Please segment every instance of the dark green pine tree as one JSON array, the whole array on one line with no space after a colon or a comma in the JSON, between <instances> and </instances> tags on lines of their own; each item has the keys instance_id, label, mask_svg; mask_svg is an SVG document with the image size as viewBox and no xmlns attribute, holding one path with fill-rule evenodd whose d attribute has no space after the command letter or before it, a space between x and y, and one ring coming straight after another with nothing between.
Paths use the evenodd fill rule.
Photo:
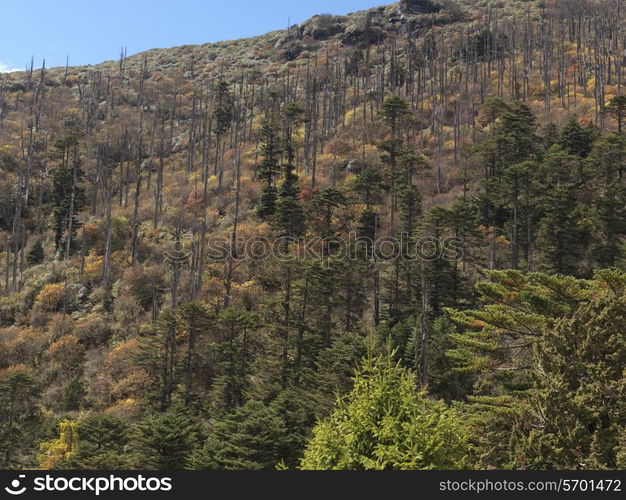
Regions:
<instances>
[{"instance_id":1,"label":"dark green pine tree","mask_svg":"<svg viewBox=\"0 0 626 500\"><path fill-rule=\"evenodd\" d=\"M581 201L580 191L582 183L579 157L567 153L558 145L552 147L545 157L539 174L544 186L544 195L538 201L542 210L542 215L538 224L537 239L537 247L540 251L543 270L554 273L584 276L589 274L589 270L581 265L591 243L593 229L589 206Z\"/></svg>"},{"instance_id":2,"label":"dark green pine tree","mask_svg":"<svg viewBox=\"0 0 626 500\"><path fill-rule=\"evenodd\" d=\"M219 80L214 87L213 103L215 119L214 117L213 132L216 137L216 144L214 174L218 176L218 186L221 190L223 183L224 166L222 161L223 155L223 137L230 127L233 119L233 97L227 82L223 80Z\"/></svg>"},{"instance_id":3,"label":"dark green pine tree","mask_svg":"<svg viewBox=\"0 0 626 500\"><path fill-rule=\"evenodd\" d=\"M43 244L43 240L39 237L31 247L28 252L26 256L26 264L30 267L40 264L44 261L45 254Z\"/></svg>"},{"instance_id":4,"label":"dark green pine tree","mask_svg":"<svg viewBox=\"0 0 626 500\"><path fill-rule=\"evenodd\" d=\"M214 133L218 135L222 134L227 131L231 123L232 115L233 98L230 91L229 85L225 80L220 80L215 84L214 93L215 116Z\"/></svg>"},{"instance_id":5,"label":"dark green pine tree","mask_svg":"<svg viewBox=\"0 0 626 500\"><path fill-rule=\"evenodd\" d=\"M324 239L336 237L342 227L342 219L336 216L340 209L346 206L347 201L342 192L334 188L327 188L321 190L312 197L307 208L307 217L312 231ZM324 245L324 257L328 254L328 244L332 243L327 240Z\"/></svg>"},{"instance_id":6,"label":"dark green pine tree","mask_svg":"<svg viewBox=\"0 0 626 500\"><path fill-rule=\"evenodd\" d=\"M544 198L544 214L539 224L538 237L537 243L542 255L543 269L548 272L578 276L588 275L588 270L581 267L581 261L590 243L590 228L581 223L583 216L575 187L567 184L562 184L554 187L547 192Z\"/></svg>"},{"instance_id":7,"label":"dark green pine tree","mask_svg":"<svg viewBox=\"0 0 626 500\"><path fill-rule=\"evenodd\" d=\"M179 306L176 312L178 327L187 336L187 350L184 363L185 377L184 375L185 394L184 399L187 406L195 399L194 388L194 376L200 362L198 350L198 342L202 336L207 334L214 327L214 318L205 305L193 302L189 302Z\"/></svg>"},{"instance_id":8,"label":"dark green pine tree","mask_svg":"<svg viewBox=\"0 0 626 500\"><path fill-rule=\"evenodd\" d=\"M409 104L403 99L397 96L392 96L385 99L381 109L381 114L391 129L393 138L395 139L402 121L408 119L410 112Z\"/></svg>"},{"instance_id":9,"label":"dark green pine tree","mask_svg":"<svg viewBox=\"0 0 626 500\"><path fill-rule=\"evenodd\" d=\"M596 281L604 284L589 303L582 303L571 318L562 320L547 330L537 345L536 356L535 385L531 399L536 415L536 420L523 444L523 456L527 467L546 469L617 469L626 450L624 427L626 420L626 385L624 381L623 369L626 364L626 301L623 294L626 289L626 275L612 271L602 271L595 276Z\"/></svg>"},{"instance_id":10,"label":"dark green pine tree","mask_svg":"<svg viewBox=\"0 0 626 500\"><path fill-rule=\"evenodd\" d=\"M587 176L592 179L596 186L600 183L607 187L622 180L624 171L623 160L626 156L626 138L616 134L606 134L596 140L586 163L587 172Z\"/></svg>"},{"instance_id":11,"label":"dark green pine tree","mask_svg":"<svg viewBox=\"0 0 626 500\"><path fill-rule=\"evenodd\" d=\"M467 297L468 293L464 289L460 271L456 265L457 256L442 244L451 233L451 227L454 215L451 210L438 206L434 206L426 213L420 225L419 233L423 238L427 238L436 243L433 257L426 253L422 254L424 271L426 275L425 283L428 288L427 292L429 308L433 318L441 315L443 307L458 307L463 297ZM433 252L431 247L428 251Z\"/></svg>"},{"instance_id":12,"label":"dark green pine tree","mask_svg":"<svg viewBox=\"0 0 626 500\"><path fill-rule=\"evenodd\" d=\"M78 134L73 134L55 141L55 146L61 159L61 163L54 171L52 177L53 184L55 247L57 251L65 247L66 258L77 230L80 226L77 216L86 203L84 190L80 185L84 176L78 152Z\"/></svg>"},{"instance_id":13,"label":"dark green pine tree","mask_svg":"<svg viewBox=\"0 0 626 500\"><path fill-rule=\"evenodd\" d=\"M178 321L174 312L167 310L162 310L154 326L146 331L140 338L140 350L134 362L146 369L151 376L152 385L151 390L145 395L163 410L167 409L172 403L172 395L180 379L180 369L178 361L178 347L177 343Z\"/></svg>"},{"instance_id":14,"label":"dark green pine tree","mask_svg":"<svg viewBox=\"0 0 626 500\"><path fill-rule=\"evenodd\" d=\"M351 186L352 191L358 195L359 200L365 207L365 208L359 219L359 237L368 239L373 243L376 236L378 224L378 213L375 206L381 202L381 195L384 187L382 174L379 170L371 166L367 165L359 171Z\"/></svg>"},{"instance_id":15,"label":"dark green pine tree","mask_svg":"<svg viewBox=\"0 0 626 500\"><path fill-rule=\"evenodd\" d=\"M565 276L521 272L516 270L487 271L488 280L477 284L476 291L481 305L479 309L446 309L452 320L459 325L459 334L452 331L447 333L456 346L446 350L446 355L457 364L457 371L476 380L471 400L472 426L476 429L477 459L479 468L501 467L512 468L521 467L519 445L523 440L523 433L534 423L528 401L533 385L533 347L547 328L553 328L561 318L570 316L578 307L589 282Z\"/></svg>"},{"instance_id":16,"label":"dark green pine tree","mask_svg":"<svg viewBox=\"0 0 626 500\"><path fill-rule=\"evenodd\" d=\"M256 330L260 321L254 313L235 307L230 307L220 311L214 330L219 340L214 345L214 350L217 355L217 374L213 382L211 392L213 404L219 410L229 411L243 404L251 385L252 381L254 363L260 347L260 340Z\"/></svg>"},{"instance_id":17,"label":"dark green pine tree","mask_svg":"<svg viewBox=\"0 0 626 500\"><path fill-rule=\"evenodd\" d=\"M174 406L162 413L150 415L136 425L131 434L131 446L136 454L138 467L146 469L180 469L185 468L189 465L191 456L199 446L201 438L200 426L196 420L184 407Z\"/></svg>"},{"instance_id":18,"label":"dark green pine tree","mask_svg":"<svg viewBox=\"0 0 626 500\"><path fill-rule=\"evenodd\" d=\"M285 237L298 237L304 233L305 225L305 214L300 198L300 192L298 180L298 176L295 171L295 146L293 138L293 130L301 121L303 110L296 104L291 104L286 106L283 112L284 130L284 140L285 160L283 164L282 181L279 189L276 210L275 224Z\"/></svg>"},{"instance_id":19,"label":"dark green pine tree","mask_svg":"<svg viewBox=\"0 0 626 500\"><path fill-rule=\"evenodd\" d=\"M490 269L500 267L496 242L498 237L505 236L511 240L511 267L518 267L521 243L520 197L524 185L517 165L536 159L540 151L540 140L536 133L536 123L534 115L528 105L517 101L505 103L496 98L497 106L491 104L497 111L490 113L494 117L489 129L489 133L485 140L480 143L477 152L484 166L484 179L481 190L474 200L479 217L478 223L486 227L490 234L488 255Z\"/></svg>"},{"instance_id":20,"label":"dark green pine tree","mask_svg":"<svg viewBox=\"0 0 626 500\"><path fill-rule=\"evenodd\" d=\"M494 125L494 133L495 145L498 156L498 165L495 173L501 172L510 165L531 159L537 152L538 139L536 135L536 119L531 109L526 103L515 101L508 104Z\"/></svg>"},{"instance_id":21,"label":"dark green pine tree","mask_svg":"<svg viewBox=\"0 0 626 500\"><path fill-rule=\"evenodd\" d=\"M590 126L584 127L581 126L575 116L572 116L560 132L557 143L569 154L578 156L585 159L591 151L595 140L597 137L597 130L590 122Z\"/></svg>"},{"instance_id":22,"label":"dark green pine tree","mask_svg":"<svg viewBox=\"0 0 626 500\"><path fill-rule=\"evenodd\" d=\"M351 186L352 190L359 195L361 204L362 202L368 211L372 209L376 205L380 203L381 194L384 187L383 178L381 172L373 166L365 165L358 173Z\"/></svg>"},{"instance_id":23,"label":"dark green pine tree","mask_svg":"<svg viewBox=\"0 0 626 500\"><path fill-rule=\"evenodd\" d=\"M624 119L626 116L626 95L618 95L613 97L605 107L604 111L613 117L617 121L618 129L618 134L622 134L622 127Z\"/></svg>"},{"instance_id":24,"label":"dark green pine tree","mask_svg":"<svg viewBox=\"0 0 626 500\"><path fill-rule=\"evenodd\" d=\"M399 198L401 228L401 232L408 236L412 236L415 230L418 218L421 214L421 195L417 187L412 184L408 184L401 190Z\"/></svg>"},{"instance_id":25,"label":"dark green pine tree","mask_svg":"<svg viewBox=\"0 0 626 500\"><path fill-rule=\"evenodd\" d=\"M498 177L509 167L515 164L531 159L536 155L539 142L536 132L536 119L528 105L524 103L516 101L508 103L503 103L498 100L499 104L495 115L495 120L491 126L490 133L479 149L485 168L485 178Z\"/></svg>"},{"instance_id":26,"label":"dark green pine tree","mask_svg":"<svg viewBox=\"0 0 626 500\"><path fill-rule=\"evenodd\" d=\"M313 261L307 268L307 298L310 311L309 316L311 323L308 330L317 334L315 338L304 347L304 353L308 353L308 361L310 366L314 361L318 350L320 346L328 347L331 343L334 329L333 313L338 305L338 289L341 263L332 258Z\"/></svg>"},{"instance_id":27,"label":"dark green pine tree","mask_svg":"<svg viewBox=\"0 0 626 500\"><path fill-rule=\"evenodd\" d=\"M281 438L279 452L281 456L279 463L281 467L296 468L302 457L306 443L310 436L310 430L315 424L320 413L319 402L323 395L319 394L317 372L315 378L309 386L303 387L291 387L281 392L271 403L271 407L282 421L286 430L285 435Z\"/></svg>"},{"instance_id":28,"label":"dark green pine tree","mask_svg":"<svg viewBox=\"0 0 626 500\"><path fill-rule=\"evenodd\" d=\"M482 125L485 126L494 124L497 119L501 117L508 107L508 103L501 98L494 96L488 96L485 100L484 104L481 106L479 118Z\"/></svg>"},{"instance_id":29,"label":"dark green pine tree","mask_svg":"<svg viewBox=\"0 0 626 500\"><path fill-rule=\"evenodd\" d=\"M350 258L343 261L338 273L339 292L342 308L342 314L340 324L344 335L348 332L360 332L366 308L368 303L367 292L368 268L368 262L363 259L362 253L363 247L357 243L351 243L349 250Z\"/></svg>"},{"instance_id":30,"label":"dark green pine tree","mask_svg":"<svg viewBox=\"0 0 626 500\"><path fill-rule=\"evenodd\" d=\"M280 172L280 161L282 149L278 127L274 121L269 119L264 121L261 130L261 134L263 159L258 168L258 175L259 179L262 184L260 200L256 208L257 213L261 219L268 220L273 216L276 210L276 205L278 192L275 184L276 178Z\"/></svg>"},{"instance_id":31,"label":"dark green pine tree","mask_svg":"<svg viewBox=\"0 0 626 500\"><path fill-rule=\"evenodd\" d=\"M415 286L419 279L416 275L416 242L415 231L418 219L421 214L421 198L418 188L412 184L406 184L400 190L398 198L400 226L398 233L398 240L400 244L400 251L391 266L391 272L388 279L389 295L388 299L389 323L393 325L412 311L416 307Z\"/></svg>"},{"instance_id":32,"label":"dark green pine tree","mask_svg":"<svg viewBox=\"0 0 626 500\"><path fill-rule=\"evenodd\" d=\"M193 469L227 470L260 470L275 469L283 455L285 443L288 438L284 422L276 410L260 401L251 400L224 417L215 421L212 425L208 439L202 449L194 453L190 465Z\"/></svg>"},{"instance_id":33,"label":"dark green pine tree","mask_svg":"<svg viewBox=\"0 0 626 500\"><path fill-rule=\"evenodd\" d=\"M26 451L32 446L37 429L41 424L37 401L39 397L39 390L37 382L30 370L20 365L0 370L0 466L5 469L22 468L27 463Z\"/></svg>"},{"instance_id":34,"label":"dark green pine tree","mask_svg":"<svg viewBox=\"0 0 626 500\"><path fill-rule=\"evenodd\" d=\"M110 470L129 469L134 467L134 456L126 451L129 441L129 425L119 417L104 413L91 413L79 422L78 429L79 441L77 451L61 463L59 468L64 469L99 470Z\"/></svg>"},{"instance_id":35,"label":"dark green pine tree","mask_svg":"<svg viewBox=\"0 0 626 500\"><path fill-rule=\"evenodd\" d=\"M530 270L533 259L538 221L542 215L541 196L545 189L546 179L541 177L541 170L539 162L530 160L509 167L499 182L499 193L501 197L503 209L509 212L509 217L504 226L510 242L511 258L511 268L525 269ZM573 165L572 165L573 170L581 170Z\"/></svg>"},{"instance_id":36,"label":"dark green pine tree","mask_svg":"<svg viewBox=\"0 0 626 500\"><path fill-rule=\"evenodd\" d=\"M304 209L301 202L298 176L295 171L296 150L293 135L295 128L301 124L304 111L300 106L294 103L290 103L285 106L282 113L283 117L283 136L285 156L283 165L282 182L279 189L276 211L273 223L280 236L284 238L281 242L281 251L285 254L289 252L291 248L290 240L302 236L306 231ZM281 268L282 282L282 297L280 323L274 326L279 338L279 347L277 351L280 369L280 385L283 390L289 386L293 364L290 352L293 342L293 332L296 321L294 310L294 280L296 276L297 269L293 262L288 259L279 263Z\"/></svg>"},{"instance_id":37,"label":"dark green pine tree","mask_svg":"<svg viewBox=\"0 0 626 500\"><path fill-rule=\"evenodd\" d=\"M86 392L83 381L78 377L71 379L64 392L62 404L65 411L78 411L83 403Z\"/></svg>"},{"instance_id":38,"label":"dark green pine tree","mask_svg":"<svg viewBox=\"0 0 626 500\"><path fill-rule=\"evenodd\" d=\"M626 186L620 183L616 183L607 187L606 191L595 199L595 212L598 222L597 227L599 234L595 242L590 249L589 255L597 264L598 268L604 268L613 267L623 254L621 239L626 233Z\"/></svg>"},{"instance_id":39,"label":"dark green pine tree","mask_svg":"<svg viewBox=\"0 0 626 500\"><path fill-rule=\"evenodd\" d=\"M551 122L543 127L543 132L541 136L543 143L543 148L546 150L550 149L553 145L559 143L559 132L555 122Z\"/></svg>"},{"instance_id":40,"label":"dark green pine tree","mask_svg":"<svg viewBox=\"0 0 626 500\"><path fill-rule=\"evenodd\" d=\"M410 112L409 104L403 99L397 96L391 96L384 100L380 113L391 132L391 137L380 142L378 147L381 152L381 158L385 166L385 175L390 194L390 224L394 232L396 229L396 215L398 200L398 195L399 187L404 184L405 180L403 174L400 170L400 159L410 153L405 150L402 136L402 132L411 121L413 117Z\"/></svg>"}]
</instances>

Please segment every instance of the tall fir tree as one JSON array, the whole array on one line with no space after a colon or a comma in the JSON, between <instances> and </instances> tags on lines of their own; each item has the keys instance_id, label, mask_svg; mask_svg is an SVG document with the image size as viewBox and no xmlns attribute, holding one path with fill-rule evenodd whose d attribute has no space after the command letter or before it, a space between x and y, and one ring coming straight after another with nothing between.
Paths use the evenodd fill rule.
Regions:
<instances>
[{"instance_id":1,"label":"tall fir tree","mask_svg":"<svg viewBox=\"0 0 626 500\"><path fill-rule=\"evenodd\" d=\"M54 216L55 246L57 251L64 250L65 258L69 258L69 252L76 233L80 226L78 215L86 202L84 190L81 185L84 175L79 154L79 144L80 132L74 132L69 135L57 140L55 144L61 163L54 171L52 176L54 197Z\"/></svg>"},{"instance_id":2,"label":"tall fir tree","mask_svg":"<svg viewBox=\"0 0 626 500\"><path fill-rule=\"evenodd\" d=\"M301 123L303 110L299 105L292 103L284 107L283 114L284 144L285 157L282 169L282 181L279 188L277 202L275 223L277 228L284 236L293 237L301 236L304 232L305 226L305 219L304 210L300 198L300 189L295 164L296 153L293 135L295 128Z\"/></svg>"},{"instance_id":3,"label":"tall fir tree","mask_svg":"<svg viewBox=\"0 0 626 500\"><path fill-rule=\"evenodd\" d=\"M260 199L256 209L257 213L261 219L268 220L273 216L276 210L276 205L278 193L275 183L277 178L280 173L280 160L282 153L282 147L279 133L278 126L272 119L266 119L261 128L261 134L263 159L260 164L258 170L258 176L259 180L262 184Z\"/></svg>"}]
</instances>

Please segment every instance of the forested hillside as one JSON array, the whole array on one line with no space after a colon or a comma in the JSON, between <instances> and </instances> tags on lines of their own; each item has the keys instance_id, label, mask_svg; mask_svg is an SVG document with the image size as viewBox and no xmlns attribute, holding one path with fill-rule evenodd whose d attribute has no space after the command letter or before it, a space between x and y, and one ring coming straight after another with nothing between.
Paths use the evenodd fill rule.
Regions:
<instances>
[{"instance_id":1,"label":"forested hillside","mask_svg":"<svg viewBox=\"0 0 626 500\"><path fill-rule=\"evenodd\" d=\"M150 51L94 66L41 69L0 75L0 468L89 469L456 469L626 469L626 19L622 0L408 0L344 16L320 15L294 27L255 38Z\"/></svg>"}]
</instances>

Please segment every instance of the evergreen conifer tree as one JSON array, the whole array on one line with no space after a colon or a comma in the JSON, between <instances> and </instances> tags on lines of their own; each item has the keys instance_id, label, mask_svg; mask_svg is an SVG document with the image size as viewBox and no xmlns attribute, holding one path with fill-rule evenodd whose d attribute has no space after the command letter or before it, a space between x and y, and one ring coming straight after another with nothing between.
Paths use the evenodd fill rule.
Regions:
<instances>
[{"instance_id":1,"label":"evergreen conifer tree","mask_svg":"<svg viewBox=\"0 0 626 500\"><path fill-rule=\"evenodd\" d=\"M424 394L416 391L414 378L410 373L396 365L389 354L386 359L367 359L355 377L354 388L345 400L340 400L330 418L319 423L314 430L314 436L307 446L301 465L302 469L349 469L353 470L374 469L457 469L467 467L470 454L469 431L459 414L443 402L430 399Z\"/></svg>"}]
</instances>

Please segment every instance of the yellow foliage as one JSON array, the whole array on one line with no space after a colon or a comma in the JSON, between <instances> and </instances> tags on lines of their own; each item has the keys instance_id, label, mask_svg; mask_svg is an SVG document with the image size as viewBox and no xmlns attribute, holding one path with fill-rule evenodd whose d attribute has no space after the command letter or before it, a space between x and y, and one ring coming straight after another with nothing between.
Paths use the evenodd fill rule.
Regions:
<instances>
[{"instance_id":1,"label":"yellow foliage","mask_svg":"<svg viewBox=\"0 0 626 500\"><path fill-rule=\"evenodd\" d=\"M605 85L605 94L604 98L607 103L618 94L617 87L616 85Z\"/></svg>"},{"instance_id":2,"label":"yellow foliage","mask_svg":"<svg viewBox=\"0 0 626 500\"><path fill-rule=\"evenodd\" d=\"M138 351L138 343L136 338L134 338L118 344L106 355L104 362L104 366L109 374L124 373L128 368L128 364L130 360Z\"/></svg>"},{"instance_id":3,"label":"yellow foliage","mask_svg":"<svg viewBox=\"0 0 626 500\"><path fill-rule=\"evenodd\" d=\"M129 375L113 382L110 386L109 392L112 399L115 400L126 400L135 395L145 394L146 390L150 387L152 381L150 375L146 372L142 370L132 370Z\"/></svg>"},{"instance_id":4,"label":"yellow foliage","mask_svg":"<svg viewBox=\"0 0 626 500\"><path fill-rule=\"evenodd\" d=\"M135 417L140 414L141 410L141 402L133 398L126 398L116 402L112 405L106 408L105 413L113 415L119 418L127 419Z\"/></svg>"},{"instance_id":5,"label":"yellow foliage","mask_svg":"<svg viewBox=\"0 0 626 500\"><path fill-rule=\"evenodd\" d=\"M28 374L32 375L32 369L24 364L16 364L6 368L0 369L0 379L9 377L16 373L20 372L24 372Z\"/></svg>"},{"instance_id":6,"label":"yellow foliage","mask_svg":"<svg viewBox=\"0 0 626 500\"><path fill-rule=\"evenodd\" d=\"M67 419L59 423L58 427L59 433L59 437L39 444L39 449L44 453L38 456L41 469L54 469L59 462L69 458L77 451L79 438L78 431L78 422Z\"/></svg>"},{"instance_id":7,"label":"yellow foliage","mask_svg":"<svg viewBox=\"0 0 626 500\"><path fill-rule=\"evenodd\" d=\"M45 342L46 335L43 331L25 327L27 328L13 328L4 330L0 332L0 340L1 338L0 348L9 361L16 362L32 363L34 359Z\"/></svg>"},{"instance_id":8,"label":"yellow foliage","mask_svg":"<svg viewBox=\"0 0 626 500\"><path fill-rule=\"evenodd\" d=\"M122 250L111 253L111 267L115 270L119 270L127 267L130 262L130 252L127 250Z\"/></svg>"},{"instance_id":9,"label":"yellow foliage","mask_svg":"<svg viewBox=\"0 0 626 500\"><path fill-rule=\"evenodd\" d=\"M44 286L37 296L35 302L42 310L51 312L59 309L63 303L65 296L65 292L66 292L64 283L52 283Z\"/></svg>"},{"instance_id":10,"label":"yellow foliage","mask_svg":"<svg viewBox=\"0 0 626 500\"><path fill-rule=\"evenodd\" d=\"M103 368L98 375L96 384L99 388L100 395L107 404L117 401L111 412L120 413L129 409L124 406L141 399L153 382L147 372L132 362L138 351L139 347L137 339L133 338L119 344L114 347L108 352L103 361Z\"/></svg>"},{"instance_id":11,"label":"yellow foliage","mask_svg":"<svg viewBox=\"0 0 626 500\"><path fill-rule=\"evenodd\" d=\"M362 106L359 106L356 111L352 108L348 109L346 113L345 114L345 120L346 124L351 124L355 119L355 117L361 117L362 115ZM361 111L358 110L360 109Z\"/></svg>"},{"instance_id":12,"label":"yellow foliage","mask_svg":"<svg viewBox=\"0 0 626 500\"><path fill-rule=\"evenodd\" d=\"M68 334L61 337L48 347L47 355L50 359L58 363L65 369L70 369L76 366L79 362L84 351L84 347L79 342L77 337L72 334Z\"/></svg>"}]
</instances>

